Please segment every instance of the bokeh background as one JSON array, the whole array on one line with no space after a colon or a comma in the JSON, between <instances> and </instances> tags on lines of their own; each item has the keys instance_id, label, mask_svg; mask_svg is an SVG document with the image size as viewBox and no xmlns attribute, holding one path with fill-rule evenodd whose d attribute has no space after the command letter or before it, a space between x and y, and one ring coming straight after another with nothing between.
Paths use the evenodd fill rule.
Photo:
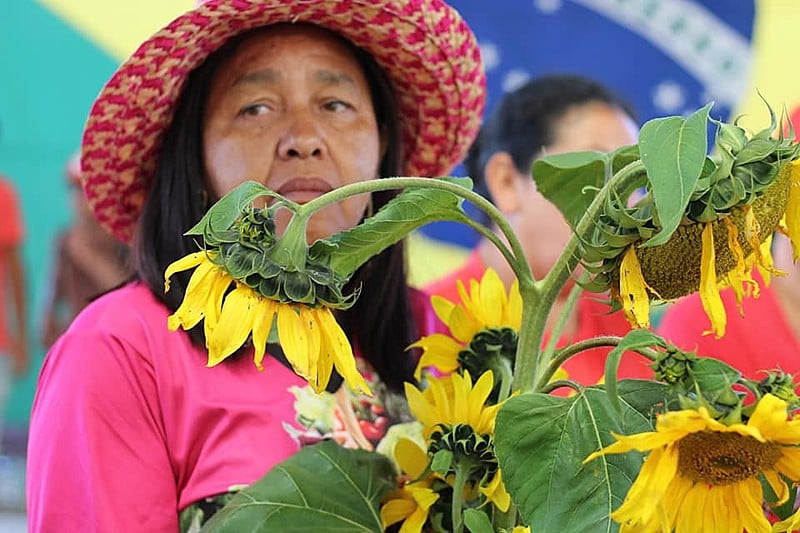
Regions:
<instances>
[{"instance_id":1,"label":"bokeh background","mask_svg":"<svg viewBox=\"0 0 800 533\"><path fill-rule=\"evenodd\" d=\"M774 107L792 109L800 102L800 73L793 56L800 47L800 4L795 0L494 0L451 0L477 32L488 69L490 111L500 96L532 76L557 72L578 72L607 83L635 106L642 122L654 117L690 112L710 101L716 102L712 114L721 120L744 114L742 124L753 130L768 125L768 117L758 92ZM27 426L36 377L44 354L36 335L48 282L55 234L70 222L67 189L62 170L67 159L79 146L82 127L94 97L117 66L146 37L193 4L193 0L13 0L5 3L0 16L0 170L18 186L28 232L24 252L29 284L32 365L27 375L16 384L6 418L10 426L24 432ZM411 274L413 283L421 283L456 265L476 237L464 227L437 222L412 238Z\"/></svg>"}]
</instances>

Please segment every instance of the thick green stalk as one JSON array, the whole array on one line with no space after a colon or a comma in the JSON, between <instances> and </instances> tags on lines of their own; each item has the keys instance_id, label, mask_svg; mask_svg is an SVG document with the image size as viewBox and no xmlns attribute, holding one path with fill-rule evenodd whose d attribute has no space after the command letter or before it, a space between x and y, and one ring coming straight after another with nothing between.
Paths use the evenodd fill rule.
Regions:
<instances>
[{"instance_id":1,"label":"thick green stalk","mask_svg":"<svg viewBox=\"0 0 800 533\"><path fill-rule=\"evenodd\" d=\"M455 183L438 179L411 177L396 177L372 180L346 185L329 192L301 206L294 211L299 215L309 216L318 210L352 196L379 191L412 188L420 189L429 188L446 190L472 203L487 214L500 230L508 242L510 250L497 238L490 239L498 248L509 262L521 283L526 282L532 284L535 280L528 264L522 247L512 227L504 216L492 203L473 191Z\"/></svg>"},{"instance_id":2,"label":"thick green stalk","mask_svg":"<svg viewBox=\"0 0 800 533\"><path fill-rule=\"evenodd\" d=\"M626 189L636 182L645 171L644 165L640 160L636 160L625 167L612 177L597 194L589 206L586 213L577 224L574 234L550 272L541 281L529 286L520 279L520 290L523 301L523 310L519 341L516 355L513 390L523 393L532 391L546 371L549 361L544 357L541 349L547 318L559 294L579 261L579 245L582 240L586 240L601 213L609 191Z\"/></svg>"}]
</instances>

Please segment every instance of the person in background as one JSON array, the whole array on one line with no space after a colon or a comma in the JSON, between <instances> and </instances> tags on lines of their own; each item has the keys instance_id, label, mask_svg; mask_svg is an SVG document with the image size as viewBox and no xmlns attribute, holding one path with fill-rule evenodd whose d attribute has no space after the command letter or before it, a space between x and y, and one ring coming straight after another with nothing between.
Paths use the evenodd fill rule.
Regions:
<instances>
[{"instance_id":1,"label":"person in background","mask_svg":"<svg viewBox=\"0 0 800 533\"><path fill-rule=\"evenodd\" d=\"M533 162L544 155L578 151L608 152L637 142L638 128L633 111L625 102L599 83L578 75L563 74L546 76L534 79L505 95L481 130L464 163L477 191L493 203L507 218L520 241L536 280L544 277L553 266L572 235L572 230L558 209L539 192L530 174ZM601 301L602 296L583 292L566 321L558 346L600 335L625 335L631 328L621 313L609 314L609 306ZM459 301L457 286L459 281L468 286L469 279L480 279L487 268L495 270L508 288L514 278L514 273L498 249L483 237L462 267L422 288L427 294L441 296L455 302ZM572 358L564 366L569 378L584 384L595 384L603 377L606 349L594 349ZM644 358L634 354L626 354L619 369L622 377L652 377ZM562 310L568 295L568 287L559 297L548 320L547 331L551 329ZM481 212L484 224L489 219Z\"/></svg>"},{"instance_id":2,"label":"person in background","mask_svg":"<svg viewBox=\"0 0 800 533\"><path fill-rule=\"evenodd\" d=\"M285 427L295 425L308 383L294 372L278 344L269 344L260 369L255 364L252 342L210 369L202 322L186 331L168 329L168 317L175 315L189 288L190 271L173 275L168 293L164 277L169 265L200 250L195 236L185 236L215 201L251 179L301 204L343 185L397 175L444 176L463 158L477 133L485 102L485 75L476 38L457 12L441 0L307 0L300 2L268 0L209 0L180 16L140 46L107 83L90 111L82 142L81 178L90 206L101 225L130 245L136 279L90 303L46 354L33 402L28 451L27 506L30 532L138 531L169 532L198 527L223 504L234 487L253 483L297 451L301 444ZM406 348L433 328L435 318L425 297L406 283L404 245L399 241L357 269L344 292L361 289L355 305L335 315L376 398L383 403L364 409L359 395L332 378L325 393L359 404L344 425L354 442L371 445L402 417L403 382L412 382L417 353ZM397 194L384 192L352 197L317 212L308 222L306 237L311 242L351 228ZM362 431L360 421L377 413L385 418ZM275 216L276 233L284 234L288 217ZM325 418L318 408L311 422ZM278 312L295 313L286 303Z\"/></svg>"},{"instance_id":3,"label":"person in background","mask_svg":"<svg viewBox=\"0 0 800 533\"><path fill-rule=\"evenodd\" d=\"M3 419L14 377L22 376L27 369L29 363L27 331L27 306L26 279L22 257L22 247L24 239L24 224L17 192L13 184L0 174L0 213L2 217L0 225L0 444L3 438Z\"/></svg>"},{"instance_id":4,"label":"person in background","mask_svg":"<svg viewBox=\"0 0 800 533\"><path fill-rule=\"evenodd\" d=\"M74 154L65 165L64 172L70 192L73 216L70 226L58 235L54 252L54 262L51 275L51 284L46 299L40 338L43 345L48 349L64 331L75 316L93 299L127 280L133 273L128 261L128 247L104 229L94 218L80 183L80 154Z\"/></svg>"}]
</instances>

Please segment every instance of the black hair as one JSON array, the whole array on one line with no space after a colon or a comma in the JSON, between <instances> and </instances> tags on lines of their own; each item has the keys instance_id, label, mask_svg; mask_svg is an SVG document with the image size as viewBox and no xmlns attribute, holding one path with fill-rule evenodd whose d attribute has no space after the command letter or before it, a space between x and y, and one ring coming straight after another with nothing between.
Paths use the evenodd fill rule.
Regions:
<instances>
[{"instance_id":1,"label":"black hair","mask_svg":"<svg viewBox=\"0 0 800 533\"><path fill-rule=\"evenodd\" d=\"M536 158L544 148L554 142L555 128L558 122L572 107L593 102L604 103L622 110L636 122L636 116L631 106L600 83L579 75L561 74L543 76L527 82L512 92L505 95L482 128L464 160L465 169L474 182L474 190L489 200L493 201L486 185L483 170L493 154L503 151L509 153L520 172L527 173ZM481 210L478 215L483 223L489 223L488 218Z\"/></svg>"},{"instance_id":2,"label":"black hair","mask_svg":"<svg viewBox=\"0 0 800 533\"><path fill-rule=\"evenodd\" d=\"M134 241L137 275L173 313L182 301L190 276L189 272L178 273L172 279L170 293L164 293L164 271L170 263L199 249L195 237L182 236L184 232L198 222L208 208L205 181L202 134L204 111L212 80L221 62L232 54L242 41L257 29L232 38L189 75L171 123L164 136L151 188L141 214ZM406 281L404 244L399 242L372 258L353 275L348 288L361 287L361 294L355 305L337 316L344 331L366 360L372 365L389 389L400 392L405 381L412 381L416 353L405 349L418 338L409 298L409 290ZM368 53L341 39L352 49L363 69L370 88L377 123L385 139L387 148L379 168L379 177L397 176L402 174L403 150L396 96L388 77ZM386 204L396 192L373 193L372 204L376 210ZM202 326L188 332L194 342L200 345L205 343Z\"/></svg>"}]
</instances>

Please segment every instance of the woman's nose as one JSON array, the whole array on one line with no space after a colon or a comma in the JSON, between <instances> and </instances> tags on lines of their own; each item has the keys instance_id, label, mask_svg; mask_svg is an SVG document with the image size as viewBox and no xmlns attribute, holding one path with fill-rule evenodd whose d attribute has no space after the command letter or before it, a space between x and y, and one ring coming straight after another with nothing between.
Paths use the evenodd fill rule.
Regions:
<instances>
[{"instance_id":1,"label":"woman's nose","mask_svg":"<svg viewBox=\"0 0 800 533\"><path fill-rule=\"evenodd\" d=\"M287 126L285 131L281 137L278 144L278 157L285 159L298 158L302 159L311 158L318 158L323 156L325 149L322 136L312 117L304 116L297 116Z\"/></svg>"}]
</instances>

